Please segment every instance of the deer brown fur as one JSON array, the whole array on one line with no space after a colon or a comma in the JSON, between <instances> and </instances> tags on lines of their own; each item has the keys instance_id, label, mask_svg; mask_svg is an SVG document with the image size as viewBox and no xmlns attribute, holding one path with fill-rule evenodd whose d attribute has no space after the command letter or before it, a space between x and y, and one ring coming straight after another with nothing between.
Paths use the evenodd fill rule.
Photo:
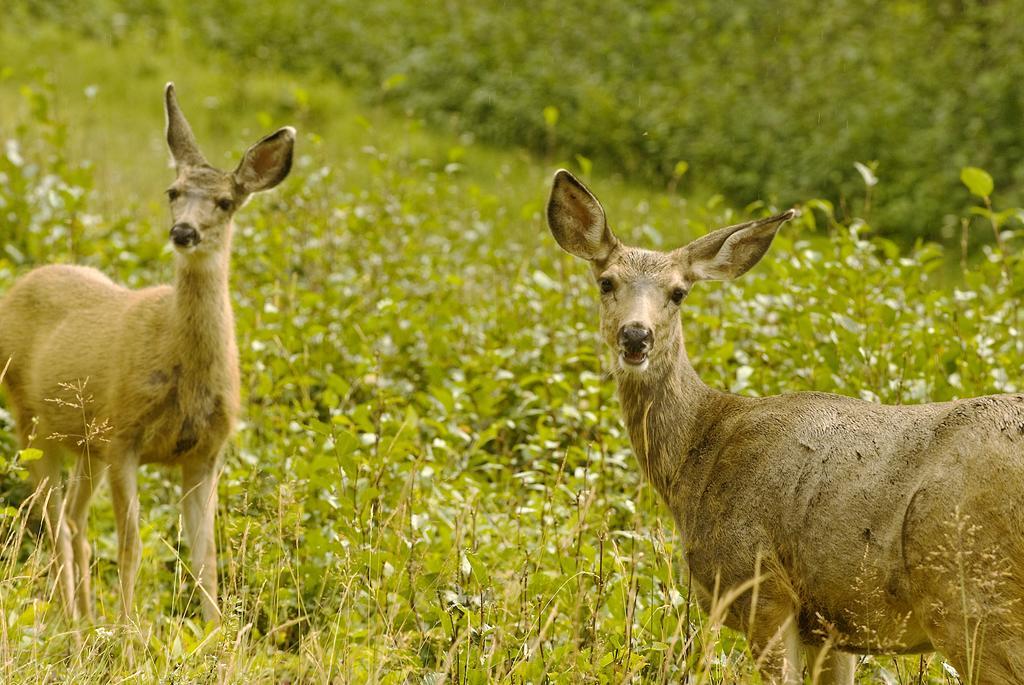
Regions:
<instances>
[{"instance_id":1,"label":"deer brown fur","mask_svg":"<svg viewBox=\"0 0 1024 685\"><path fill-rule=\"evenodd\" d=\"M183 482L183 517L204 618L218 619L214 518L217 505L218 455L232 429L239 407L238 360L229 290L229 267L233 214L253 193L274 187L288 175L291 164L295 130L284 127L249 148L235 172L218 171L206 162L168 84L165 91L168 143L178 174L168 193L172 218L171 239L176 249L174 283L135 291L119 286L91 267L54 265L37 268L19 279L0 302L0 358L10 361L5 383L22 444L42 448L43 458L27 463L55 550L57 583L69 615L92 617L86 531L88 505L95 487L109 474L117 528L119 573L123 615L132 612L134 583L141 556L137 470L142 463L159 463L181 467ZM78 461L65 498L61 482L62 454L73 453Z\"/></svg>"},{"instance_id":2,"label":"deer brown fur","mask_svg":"<svg viewBox=\"0 0 1024 685\"><path fill-rule=\"evenodd\" d=\"M818 667L819 682L853 684L856 654L903 654L940 650L968 683L1024 683L1024 394L999 395L912 406L889 406L814 391L750 399L704 385L687 359L678 304L696 281L735 278L751 268L768 249L777 230L794 212L717 230L669 253L626 247L613 235L598 200L566 170L557 172L548 207L548 226L563 249L590 262L600 288L603 338L618 355L614 372L624 419L640 465L672 513L683 536L686 560L704 604L754 578L757 590L744 593L730 608L726 625L745 632L765 678L774 683L802 683L801 651L807 652L809 673Z\"/></svg>"}]
</instances>

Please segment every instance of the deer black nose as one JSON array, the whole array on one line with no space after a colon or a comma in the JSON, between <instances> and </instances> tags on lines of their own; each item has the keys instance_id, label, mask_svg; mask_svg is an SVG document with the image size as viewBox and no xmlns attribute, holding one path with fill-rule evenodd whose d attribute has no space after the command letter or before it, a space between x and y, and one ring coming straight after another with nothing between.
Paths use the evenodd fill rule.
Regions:
<instances>
[{"instance_id":1,"label":"deer black nose","mask_svg":"<svg viewBox=\"0 0 1024 685\"><path fill-rule=\"evenodd\" d=\"M200 241L200 237L196 228L186 223L174 224L170 232L170 237L175 245L181 247L189 247L197 245Z\"/></svg>"},{"instance_id":2,"label":"deer black nose","mask_svg":"<svg viewBox=\"0 0 1024 685\"><path fill-rule=\"evenodd\" d=\"M653 343L653 333L648 327L636 322L624 325L619 332L619 340L621 345L628 351L635 352L642 351Z\"/></svg>"}]
</instances>

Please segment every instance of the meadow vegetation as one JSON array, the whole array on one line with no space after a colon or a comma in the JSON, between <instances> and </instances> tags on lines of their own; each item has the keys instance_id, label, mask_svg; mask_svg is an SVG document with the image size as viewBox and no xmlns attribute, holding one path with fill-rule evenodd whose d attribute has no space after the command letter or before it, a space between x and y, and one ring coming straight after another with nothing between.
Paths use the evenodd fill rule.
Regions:
<instances>
[{"instance_id":1,"label":"meadow vegetation","mask_svg":"<svg viewBox=\"0 0 1024 685\"><path fill-rule=\"evenodd\" d=\"M1006 146L992 157L996 189L975 171L947 199L966 208L951 240L901 244L879 236L857 210L902 216L900 181L880 168L878 185L843 186L844 206L803 192L825 187L786 179L786 166L766 171L755 156L771 154L772 137L699 143L750 160L745 182L707 175L696 195L626 183L604 170L628 150L637 179L665 177L655 146L584 144L599 117L619 110L578 93L576 117L562 104L551 132L543 128L546 92L529 96L497 83L493 100L503 106L538 107L541 158L479 142L500 139L475 126L434 129L444 93L426 78L432 55L386 88L393 96L346 90L287 32L259 70L236 55L253 53L242 22L231 40L213 41L218 16L185 24L179 9L154 5L175 18L156 29L129 12L113 39L97 28L91 36L48 22L0 27L0 290L33 266L53 262L88 263L133 288L168 280L172 263L162 191L172 179L162 136L161 86L171 79L209 157L226 167L254 137L286 123L299 128L298 156L291 177L274 193L256 199L238 214L232 281L243 381L243 421L224 458L218 528L224 625L205 626L182 560L177 474L148 467L141 478L144 553L138 586L138 631L118 628L113 517L105 489L94 502L91 528L99 621L77 651L47 582L48 546L27 510L30 491L9 415L0 407L0 682L277 682L488 683L754 682L753 663L743 639L700 612L690 594L672 522L637 470L620 420L606 354L597 332L597 293L588 271L555 246L541 215L552 171L568 164L599 188L618 235L630 243L665 248L772 207L729 203L755 187L800 203L803 217L785 227L761 265L735 283L696 288L682 310L688 349L699 374L712 386L752 395L815 389L899 404L1020 390L1020 302L1024 281L1019 215L1001 189L1015 180ZM956 680L937 657L862 659L861 682L942 683ZM383 64L397 3L383 2L371 17L381 32L352 30L354 38L379 41ZM380 78L389 67L352 60L346 77L357 85ZM255 3L256 12L278 12L283 32L306 3ZM786 141L782 113L767 106L732 107L730 116L770 116ZM959 157L932 148L931 166L958 180ZM844 175L849 164L838 150L821 165ZM458 65L452 75L487 72L490 64ZM943 144L971 146L971 138L936 134ZM949 186L913 198L919 209ZM408 112L371 102L392 97ZM814 138L799 148L820 155ZM709 158L686 152L695 168Z\"/></svg>"}]
</instances>

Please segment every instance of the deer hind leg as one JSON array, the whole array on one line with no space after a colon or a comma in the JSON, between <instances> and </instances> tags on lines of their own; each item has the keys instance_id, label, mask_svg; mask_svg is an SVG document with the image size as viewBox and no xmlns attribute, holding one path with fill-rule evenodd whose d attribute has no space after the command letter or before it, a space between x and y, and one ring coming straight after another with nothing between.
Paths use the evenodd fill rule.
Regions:
<instances>
[{"instance_id":1,"label":"deer hind leg","mask_svg":"<svg viewBox=\"0 0 1024 685\"><path fill-rule=\"evenodd\" d=\"M71 532L65 508L61 478L62 454L59 444L47 443L43 445L43 456L37 460L28 462L27 467L32 481L35 486L34 505L40 515L53 547L56 564L56 583L67 617L73 620L77 617L75 598L74 571L74 558L72 548ZM23 435L22 445L28 445L27 436Z\"/></svg>"},{"instance_id":2,"label":"deer hind leg","mask_svg":"<svg viewBox=\"0 0 1024 685\"><path fill-rule=\"evenodd\" d=\"M918 612L927 628L929 637L936 650L943 654L957 671L962 681L974 685L1016 685L1024 682L1024 616L1020 613L1024 607L1020 597L1015 598L1013 585L1006 584L1001 588L990 586L984 588L964 587L967 583L960 581L944 581L945 585L936 584L930 589L935 593L932 598L922 601ZM965 615L963 605L971 608Z\"/></svg>"},{"instance_id":3,"label":"deer hind leg","mask_svg":"<svg viewBox=\"0 0 1024 685\"><path fill-rule=\"evenodd\" d=\"M995 646L990 644L979 649L966 651L961 637L960 645L946 647L940 643L935 645L956 669L962 682L978 685L1018 685L1024 682L1024 640Z\"/></svg>"},{"instance_id":4,"label":"deer hind leg","mask_svg":"<svg viewBox=\"0 0 1024 685\"><path fill-rule=\"evenodd\" d=\"M118 549L117 560L120 589L122 618L127 622L133 615L134 588L141 557L141 540L139 530L139 502L137 490L137 473L138 465L136 459L125 454L122 461L109 467L110 484L117 532Z\"/></svg>"},{"instance_id":5,"label":"deer hind leg","mask_svg":"<svg viewBox=\"0 0 1024 685\"><path fill-rule=\"evenodd\" d=\"M857 663L857 656L828 648L805 648L807 668L813 685L853 685L855 681L855 675Z\"/></svg>"},{"instance_id":6,"label":"deer hind leg","mask_svg":"<svg viewBox=\"0 0 1024 685\"><path fill-rule=\"evenodd\" d=\"M992 645L983 653L977 683L981 685L1008 685L1012 683L1024 683L1024 637L1019 637Z\"/></svg>"},{"instance_id":7,"label":"deer hind leg","mask_svg":"<svg viewBox=\"0 0 1024 685\"><path fill-rule=\"evenodd\" d=\"M979 629L976 625L967 629L968 635L964 636L965 630L962 623L958 631L945 633L933 642L936 647L958 671L961 681L975 685L1018 685L1024 682L1024 635L1017 626L1016 634L1011 635L1004 627L990 624Z\"/></svg>"},{"instance_id":8,"label":"deer hind leg","mask_svg":"<svg viewBox=\"0 0 1024 685\"><path fill-rule=\"evenodd\" d=\"M183 498L183 518L190 551L192 571L200 597L204 621L218 621L220 616L217 600L217 560L214 522L217 506L218 469L215 457L206 462L192 461L182 464Z\"/></svg>"},{"instance_id":9,"label":"deer hind leg","mask_svg":"<svg viewBox=\"0 0 1024 685\"><path fill-rule=\"evenodd\" d=\"M944 655L959 674L962 681L974 685L1004 685L1024 683L1024 568L1020 568L1020 553L1015 547L1021 543L1012 531L992 533L989 529L959 525L956 532L960 537L927 560L932 565L919 564L910 578L917 595L912 598L915 613L935 649ZM990 542L991 538L1001 533L1006 541ZM979 539L982 534L992 536Z\"/></svg>"},{"instance_id":10,"label":"deer hind leg","mask_svg":"<svg viewBox=\"0 0 1024 685\"><path fill-rule=\"evenodd\" d=\"M973 682L979 685L1004 685L1024 683L1024 581L1019 572L1009 572L996 587L989 586L984 594L988 603L986 620L982 621L976 656L973 661L978 678Z\"/></svg>"},{"instance_id":11,"label":"deer hind leg","mask_svg":"<svg viewBox=\"0 0 1024 685\"><path fill-rule=\"evenodd\" d=\"M93 617L90 571L91 548L87 536L88 514L90 501L97 486L101 483L107 468L105 463L94 457L83 456L77 462L76 469L69 486L67 513L71 529L72 543L77 579L76 596L79 615L91 621Z\"/></svg>"}]
</instances>

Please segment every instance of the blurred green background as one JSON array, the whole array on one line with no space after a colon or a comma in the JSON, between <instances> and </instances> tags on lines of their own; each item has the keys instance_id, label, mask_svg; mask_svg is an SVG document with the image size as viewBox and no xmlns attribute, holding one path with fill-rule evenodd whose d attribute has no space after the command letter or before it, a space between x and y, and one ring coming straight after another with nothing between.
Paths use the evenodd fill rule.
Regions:
<instances>
[{"instance_id":1,"label":"blurred green background","mask_svg":"<svg viewBox=\"0 0 1024 685\"><path fill-rule=\"evenodd\" d=\"M1006 201L1019 204L1024 172L1024 146L1020 132L1024 109L1024 26L1021 1L936 0L932 1L744 0L737 2L495 0L431 2L336 0L173 2L169 0L15 2L33 15L55 20L89 36L107 37L142 26L158 46L170 33L197 49L213 48L230 55L240 74L270 65L298 74L311 69L356 89L367 102L386 104L449 130L471 133L483 141L526 148L546 158L584 156L605 173L621 174L636 183L723 195L736 207L760 200L787 205L813 196L831 199L845 218L861 210L863 181L853 163L864 163L881 181L867 217L880 232L906 239L952 237L968 200L955 171L966 164L987 168L998 180Z\"/></svg>"}]
</instances>

